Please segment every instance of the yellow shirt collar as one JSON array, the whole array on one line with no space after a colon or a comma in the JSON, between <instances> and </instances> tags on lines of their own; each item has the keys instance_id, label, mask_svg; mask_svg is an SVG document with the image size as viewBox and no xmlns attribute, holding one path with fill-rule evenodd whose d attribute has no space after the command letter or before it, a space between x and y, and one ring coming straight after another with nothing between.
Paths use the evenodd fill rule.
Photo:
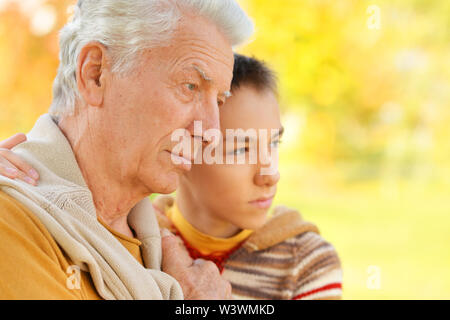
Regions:
<instances>
[{"instance_id":1,"label":"yellow shirt collar","mask_svg":"<svg viewBox=\"0 0 450 320\"><path fill-rule=\"evenodd\" d=\"M166 214L171 221L186 241L203 255L209 255L213 253L220 253L229 251L235 247L250 236L253 230L243 230L233 237L227 238L218 238L202 233L192 226L183 216L175 203L170 207L166 207Z\"/></svg>"}]
</instances>

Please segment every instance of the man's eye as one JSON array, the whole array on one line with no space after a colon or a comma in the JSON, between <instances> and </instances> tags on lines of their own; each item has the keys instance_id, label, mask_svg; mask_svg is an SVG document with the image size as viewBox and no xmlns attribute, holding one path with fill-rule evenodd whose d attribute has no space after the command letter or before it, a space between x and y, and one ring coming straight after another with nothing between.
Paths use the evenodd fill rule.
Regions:
<instances>
[{"instance_id":1,"label":"man's eye","mask_svg":"<svg viewBox=\"0 0 450 320\"><path fill-rule=\"evenodd\" d=\"M191 91L193 91L197 89L197 85L191 83L187 83L186 85L185 83L186 88L190 90Z\"/></svg>"}]
</instances>

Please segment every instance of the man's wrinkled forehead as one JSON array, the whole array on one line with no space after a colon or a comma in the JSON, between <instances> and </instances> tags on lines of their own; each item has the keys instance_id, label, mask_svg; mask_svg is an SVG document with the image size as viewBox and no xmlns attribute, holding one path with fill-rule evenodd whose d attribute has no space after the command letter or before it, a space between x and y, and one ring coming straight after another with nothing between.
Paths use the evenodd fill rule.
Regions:
<instances>
[{"instance_id":1,"label":"man's wrinkled forehead","mask_svg":"<svg viewBox=\"0 0 450 320\"><path fill-rule=\"evenodd\" d=\"M192 53L196 55L200 52L200 55L206 55L205 59L212 59L219 63L226 65L232 69L234 65L234 55L231 43L224 34L217 28L218 27L206 18L196 15L195 16L187 15L181 19L173 36L172 43L181 50L184 47Z\"/></svg>"}]
</instances>

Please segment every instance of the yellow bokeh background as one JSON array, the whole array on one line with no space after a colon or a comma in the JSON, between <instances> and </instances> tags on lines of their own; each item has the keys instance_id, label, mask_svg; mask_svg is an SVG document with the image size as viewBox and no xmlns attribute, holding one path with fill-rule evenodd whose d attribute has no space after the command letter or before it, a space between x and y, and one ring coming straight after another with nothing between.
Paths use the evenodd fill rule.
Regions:
<instances>
[{"instance_id":1,"label":"yellow bokeh background","mask_svg":"<svg viewBox=\"0 0 450 320\"><path fill-rule=\"evenodd\" d=\"M276 203L292 206L300 210L305 218L318 224L323 236L335 246L341 258L344 272L344 299L450 299L450 2L422 0L278 0L240 0L241 4L255 21L257 32L250 44L236 50L265 60L278 74L280 86L280 100L286 133L281 149L281 178ZM0 140L18 132L28 132L40 114L47 112L52 98L51 89L58 65L58 31L71 15L72 0L0 0Z\"/></svg>"}]
</instances>

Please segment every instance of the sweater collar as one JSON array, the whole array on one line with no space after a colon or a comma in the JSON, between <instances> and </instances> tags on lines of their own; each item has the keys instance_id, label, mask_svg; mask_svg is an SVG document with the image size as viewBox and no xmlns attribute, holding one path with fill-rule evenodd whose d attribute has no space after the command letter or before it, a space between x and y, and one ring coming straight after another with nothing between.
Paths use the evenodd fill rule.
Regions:
<instances>
[{"instance_id":1,"label":"sweater collar","mask_svg":"<svg viewBox=\"0 0 450 320\"><path fill-rule=\"evenodd\" d=\"M313 232L319 234L319 229L314 224L304 220L299 212L284 206L278 206L273 209L272 216L264 226L254 232L242 246L250 252L262 250L266 249L282 242L288 239L307 232Z\"/></svg>"},{"instance_id":2,"label":"sweater collar","mask_svg":"<svg viewBox=\"0 0 450 320\"><path fill-rule=\"evenodd\" d=\"M187 243L204 255L208 255L212 254L219 255L228 252L237 246L251 235L252 230L243 230L234 236L229 238L219 238L208 235L201 232L191 225L184 217L174 202L173 205L166 208L166 214L174 225L175 227Z\"/></svg>"},{"instance_id":3,"label":"sweater collar","mask_svg":"<svg viewBox=\"0 0 450 320\"><path fill-rule=\"evenodd\" d=\"M268 220L264 226L250 233L250 235L244 239L242 249L245 249L249 252L264 250L285 241L290 238L297 236L306 232L312 232L320 234L319 230L316 225L304 220L302 216L297 210L289 208L285 206L276 206L271 212ZM160 195L154 199L153 204L156 209L167 215L175 205L175 198L169 195ZM158 223L163 224L162 227L170 228L163 219ZM186 242L190 242L188 240L183 238ZM170 215L168 220L172 220ZM174 225L174 220L170 222ZM171 230L175 232L180 230ZM197 247L193 246L195 249L199 249ZM179 210L176 209L180 215ZM176 229L179 228L175 225Z\"/></svg>"},{"instance_id":4,"label":"sweater collar","mask_svg":"<svg viewBox=\"0 0 450 320\"><path fill-rule=\"evenodd\" d=\"M61 178L83 188L88 188L79 167L74 153L69 142L57 124L49 114L43 114L37 121L35 125L27 135L28 141L17 147L17 153L22 153L21 147L26 145L28 150L33 151L33 157L45 166L51 167L52 172Z\"/></svg>"}]
</instances>

